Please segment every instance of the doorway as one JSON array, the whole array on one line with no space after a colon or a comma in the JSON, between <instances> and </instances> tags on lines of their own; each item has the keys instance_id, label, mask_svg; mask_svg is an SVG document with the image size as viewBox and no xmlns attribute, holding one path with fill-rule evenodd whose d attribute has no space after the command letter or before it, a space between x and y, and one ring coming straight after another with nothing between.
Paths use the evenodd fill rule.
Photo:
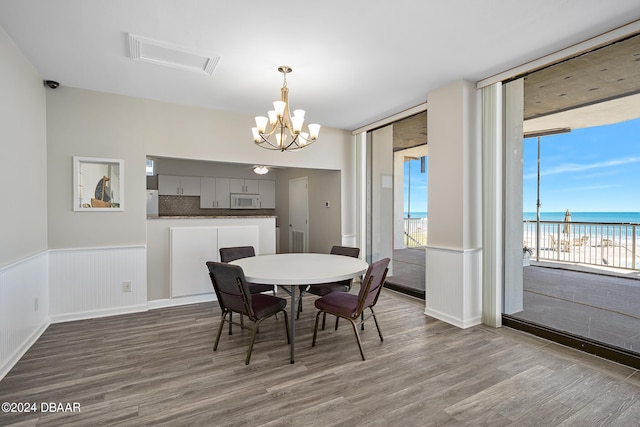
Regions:
<instances>
[{"instance_id":1,"label":"doorway","mask_svg":"<svg viewBox=\"0 0 640 427\"><path fill-rule=\"evenodd\" d=\"M289 180L289 252L294 253L306 253L309 249L309 234L308 219L309 215L308 200L308 177L305 177Z\"/></svg>"},{"instance_id":2,"label":"doorway","mask_svg":"<svg viewBox=\"0 0 640 427\"><path fill-rule=\"evenodd\" d=\"M425 293L425 256L424 247L427 241L427 113L424 111L367 133L367 144L368 181L367 190L367 252L371 257L370 261L388 257L392 259L385 286L412 296L424 299Z\"/></svg>"},{"instance_id":3,"label":"doorway","mask_svg":"<svg viewBox=\"0 0 640 427\"><path fill-rule=\"evenodd\" d=\"M519 223L519 231L508 236L504 246L511 245L513 258L505 261L506 269L519 274L520 284L505 274L505 297L514 296L511 307L505 303L503 319L505 325L517 327L584 349L592 347L591 352L626 363L621 357L639 359L637 333L640 317L637 304L640 286L637 275L635 247L640 240L637 199L638 149L633 136L638 134L640 103L640 64L637 58L640 45L640 35L635 35L534 72L506 84L519 83L523 89L523 99L516 105L506 103L508 112L520 109L525 136L533 136L520 146L524 153L519 179L521 184L520 194L506 193L507 202L520 197L519 211L505 220ZM520 243L523 256L531 254L531 266L520 267ZM624 260L625 266L613 265L617 260Z\"/></svg>"}]
</instances>

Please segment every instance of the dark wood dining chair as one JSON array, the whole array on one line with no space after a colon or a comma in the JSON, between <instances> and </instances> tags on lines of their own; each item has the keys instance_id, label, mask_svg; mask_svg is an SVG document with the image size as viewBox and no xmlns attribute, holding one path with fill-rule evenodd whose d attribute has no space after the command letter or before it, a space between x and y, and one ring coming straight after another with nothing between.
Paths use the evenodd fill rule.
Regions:
<instances>
[{"instance_id":1,"label":"dark wood dining chair","mask_svg":"<svg viewBox=\"0 0 640 427\"><path fill-rule=\"evenodd\" d=\"M310 286L304 290L300 289L300 297L298 301L298 310L297 315L299 318L299 313L303 311L302 300L303 293L307 293L319 296L323 296L335 291L347 292L351 289L352 278L340 281ZM355 258L359 257L360 249L356 247L352 247L333 245L329 254L336 255L349 256ZM323 319L323 330L326 319L326 315Z\"/></svg>"},{"instance_id":2,"label":"dark wood dining chair","mask_svg":"<svg viewBox=\"0 0 640 427\"><path fill-rule=\"evenodd\" d=\"M251 328L239 323L234 324L244 329L251 329L252 333L245 361L245 365L249 364L255 339L262 321L280 312L284 313L284 320L287 337L287 343L290 343L290 337L288 317L285 309L287 303L285 299L265 294L251 294L241 267L229 264L210 261L206 263L209 273L222 313L213 350L216 352L225 322L233 323L230 315L234 312L247 317L254 324Z\"/></svg>"},{"instance_id":3,"label":"dark wood dining chair","mask_svg":"<svg viewBox=\"0 0 640 427\"><path fill-rule=\"evenodd\" d=\"M358 329L358 325L363 325L366 319L363 315L365 309L369 309L374 320L381 341L383 341L383 337L373 308L376 304L380 293L384 284L388 270L389 258L385 258L371 264L366 273L359 291L357 295L352 293L336 291L328 294L316 300L315 305L318 310L316 317L313 336L312 346L315 346L320 315L324 313L328 313L338 317L347 319L351 324L356 338L362 360L365 360L364 353ZM339 324L336 323L336 331Z\"/></svg>"},{"instance_id":4,"label":"dark wood dining chair","mask_svg":"<svg viewBox=\"0 0 640 427\"><path fill-rule=\"evenodd\" d=\"M227 247L219 249L220 258L221 262L226 263L239 259L251 257L255 256L255 250L253 246L239 246L237 247ZM250 294L256 294L271 291L275 297L276 294L276 289L274 285L250 283L248 283ZM229 335L232 335L232 322L229 325ZM230 320L232 320L232 316L230 313ZM241 323L243 322L243 318L241 316Z\"/></svg>"}]
</instances>

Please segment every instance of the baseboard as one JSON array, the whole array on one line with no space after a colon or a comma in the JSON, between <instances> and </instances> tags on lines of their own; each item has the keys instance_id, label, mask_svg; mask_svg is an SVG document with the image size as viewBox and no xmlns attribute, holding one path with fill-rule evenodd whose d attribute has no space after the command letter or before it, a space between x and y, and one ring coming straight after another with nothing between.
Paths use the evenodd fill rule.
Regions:
<instances>
[{"instance_id":1,"label":"baseboard","mask_svg":"<svg viewBox=\"0 0 640 427\"><path fill-rule=\"evenodd\" d=\"M466 329L471 327L476 326L481 324L481 318L472 318L465 321L451 316L433 309L426 308L424 314L437 319L445 322L462 329Z\"/></svg>"},{"instance_id":2,"label":"baseboard","mask_svg":"<svg viewBox=\"0 0 640 427\"><path fill-rule=\"evenodd\" d=\"M34 331L28 339L23 343L21 347L16 350L12 356L8 358L4 364L0 368L0 381L5 377L24 355L30 348L40 337L46 330L50 324L50 323L47 319L40 327Z\"/></svg>"},{"instance_id":3,"label":"baseboard","mask_svg":"<svg viewBox=\"0 0 640 427\"><path fill-rule=\"evenodd\" d=\"M172 298L156 300L149 301L147 304L148 309L152 310L155 309L165 308L192 304L205 302L216 301L215 294L205 294L193 296Z\"/></svg>"},{"instance_id":4,"label":"baseboard","mask_svg":"<svg viewBox=\"0 0 640 427\"><path fill-rule=\"evenodd\" d=\"M59 323L105 317L134 313L143 312L148 310L147 304L142 305L136 305L113 308L66 314L56 315L50 316L50 322L54 324Z\"/></svg>"}]
</instances>

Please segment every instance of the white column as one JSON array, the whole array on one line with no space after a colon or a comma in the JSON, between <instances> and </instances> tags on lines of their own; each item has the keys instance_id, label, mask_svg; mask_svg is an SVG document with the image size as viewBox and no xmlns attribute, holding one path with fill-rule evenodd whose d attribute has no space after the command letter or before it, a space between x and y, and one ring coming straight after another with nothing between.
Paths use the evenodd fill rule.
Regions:
<instances>
[{"instance_id":1,"label":"white column","mask_svg":"<svg viewBox=\"0 0 640 427\"><path fill-rule=\"evenodd\" d=\"M428 174L429 244L426 249L426 314L463 328L481 323L482 301L482 251L481 246L482 206L481 202L482 186L481 161L482 153L480 125L481 98L474 82L456 81L428 94L428 104L429 165Z\"/></svg>"}]
</instances>

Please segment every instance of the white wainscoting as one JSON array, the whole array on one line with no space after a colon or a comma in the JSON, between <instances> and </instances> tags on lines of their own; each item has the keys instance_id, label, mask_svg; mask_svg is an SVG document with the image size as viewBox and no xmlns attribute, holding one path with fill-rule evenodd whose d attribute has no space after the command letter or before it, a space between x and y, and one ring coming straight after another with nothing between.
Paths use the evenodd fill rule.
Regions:
<instances>
[{"instance_id":1,"label":"white wainscoting","mask_svg":"<svg viewBox=\"0 0 640 427\"><path fill-rule=\"evenodd\" d=\"M48 252L44 252L0 269L0 380L4 377L49 325L49 316Z\"/></svg>"},{"instance_id":2,"label":"white wainscoting","mask_svg":"<svg viewBox=\"0 0 640 427\"><path fill-rule=\"evenodd\" d=\"M426 261L426 303L425 314L462 328L473 326L480 324L482 311L481 260L482 250L478 249L463 250L444 248L426 247L425 253Z\"/></svg>"},{"instance_id":3,"label":"white wainscoting","mask_svg":"<svg viewBox=\"0 0 640 427\"><path fill-rule=\"evenodd\" d=\"M49 259L50 305L50 319L52 323L106 316L147 310L146 246L128 247L87 248L51 250ZM131 292L123 292L123 282L131 282Z\"/></svg>"}]
</instances>

